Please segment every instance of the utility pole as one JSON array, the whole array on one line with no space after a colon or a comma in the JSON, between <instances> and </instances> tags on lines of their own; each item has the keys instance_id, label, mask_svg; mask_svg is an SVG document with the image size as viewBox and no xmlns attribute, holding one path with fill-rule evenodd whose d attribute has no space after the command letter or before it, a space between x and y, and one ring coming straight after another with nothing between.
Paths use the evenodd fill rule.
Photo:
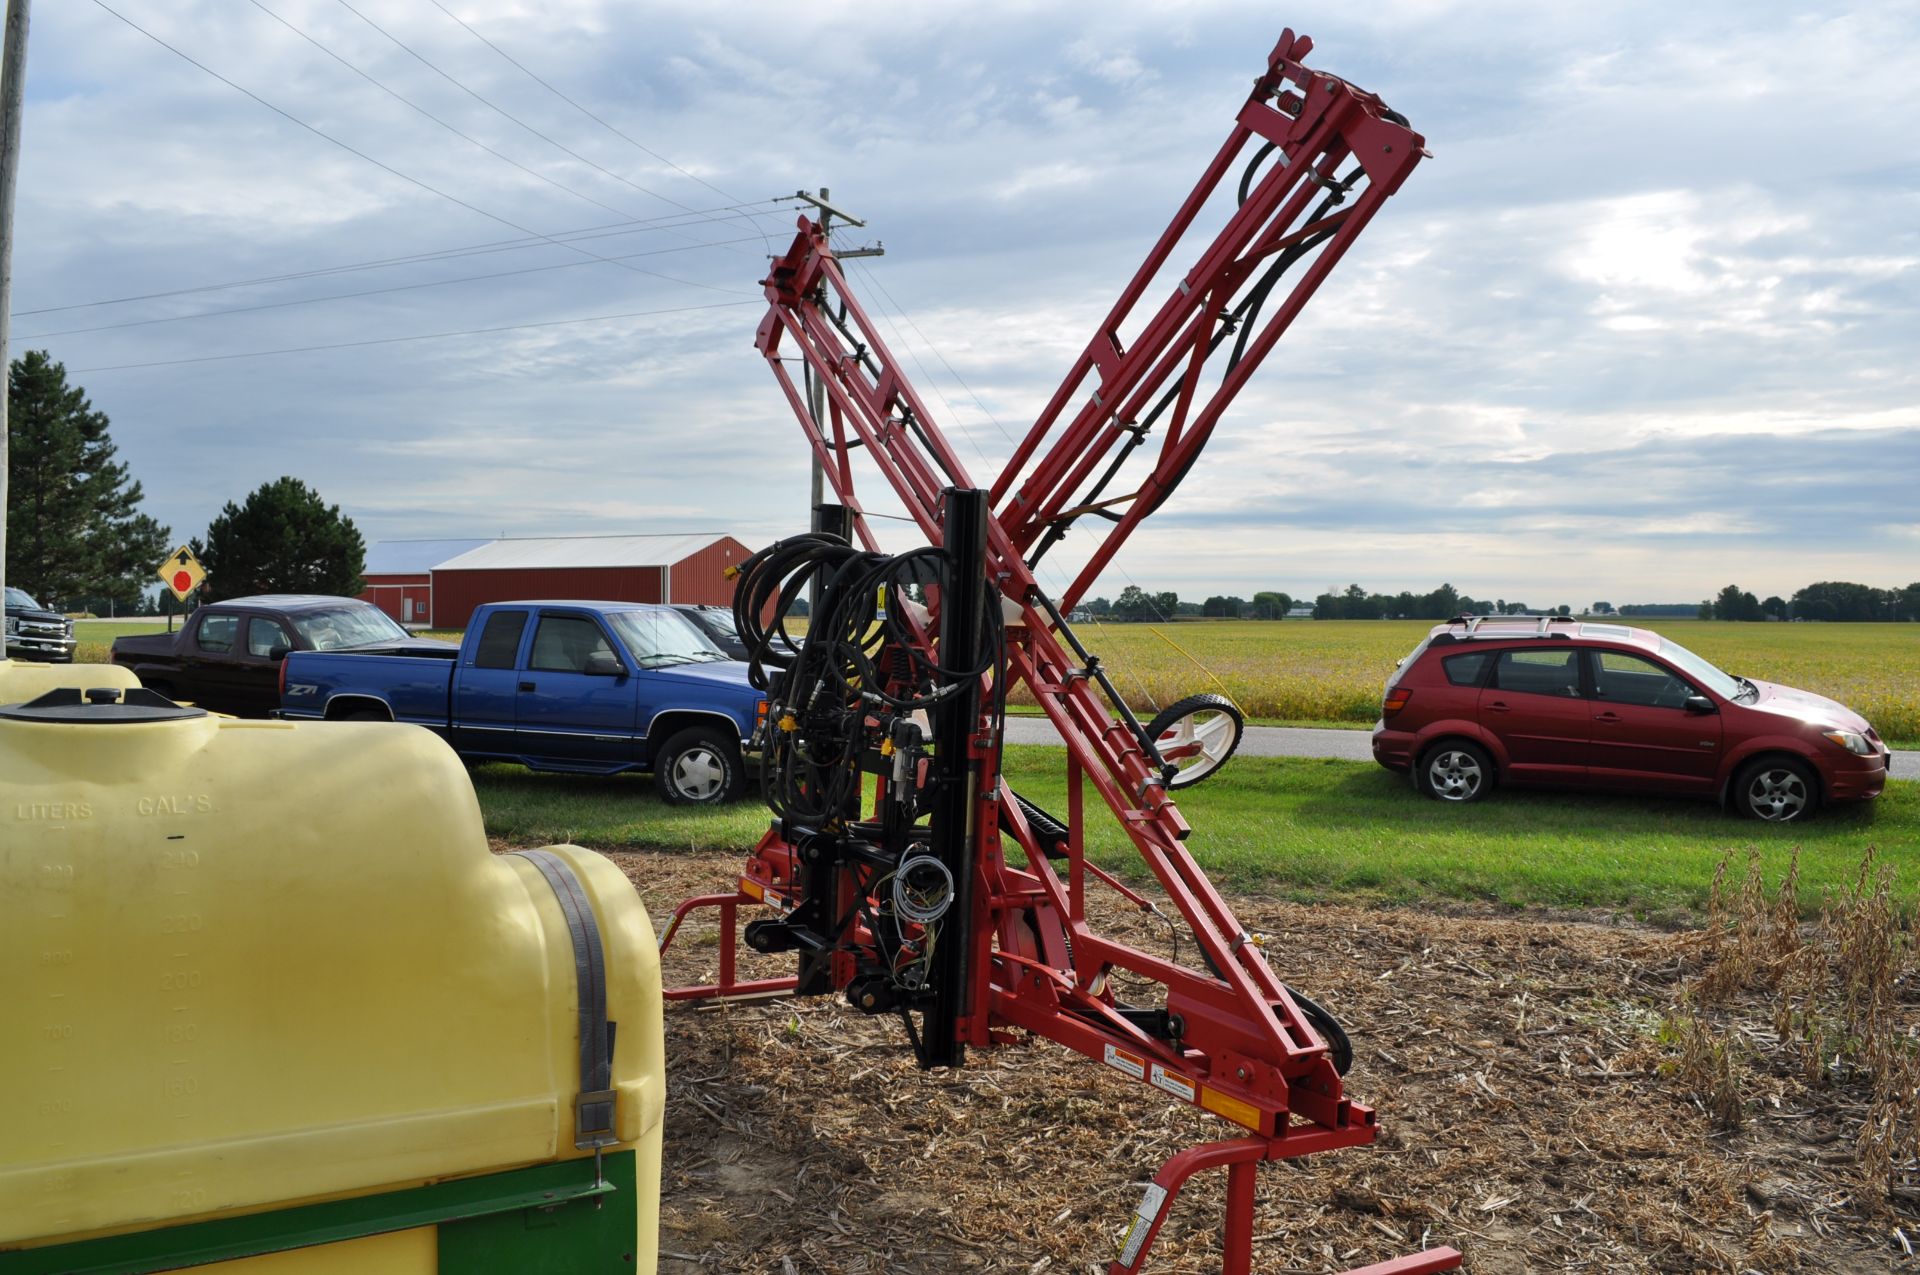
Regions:
<instances>
[{"instance_id":1,"label":"utility pole","mask_svg":"<svg viewBox=\"0 0 1920 1275\"><path fill-rule=\"evenodd\" d=\"M812 455L810 490L810 529L816 531L829 530L852 538L842 510L827 511L825 472L819 454ZM853 227L865 227L866 223L831 203L829 189L823 186L816 194L803 190L796 192L795 198L815 207L819 214L818 223L823 239L831 251L831 230L835 217ZM821 438L827 438L827 394L823 378L816 373L811 379L809 410L817 432ZM884 255L884 246L875 245L836 252L832 255L841 260ZM809 593L809 620L819 604L820 582L817 573Z\"/></svg>"},{"instance_id":2,"label":"utility pole","mask_svg":"<svg viewBox=\"0 0 1920 1275\"><path fill-rule=\"evenodd\" d=\"M801 190L794 197L814 206L819 214L818 223L823 239L831 250L832 225L836 217L851 227L865 227L867 223L831 203L829 189L823 186L816 194ZM816 427L825 437L827 412L825 387L821 378L815 375L811 388L810 411ZM817 508L825 502L824 468L817 454L813 458L810 493L810 508ZM876 246L833 253L837 259L850 259L860 257L876 257L884 255L884 246Z\"/></svg>"},{"instance_id":3,"label":"utility pole","mask_svg":"<svg viewBox=\"0 0 1920 1275\"><path fill-rule=\"evenodd\" d=\"M9 0L4 26L4 51L0 53L0 595L4 595L9 472L10 332L11 276L14 235L14 212L24 99L24 74L29 23L29 0ZM0 646L0 663L7 657Z\"/></svg>"}]
</instances>

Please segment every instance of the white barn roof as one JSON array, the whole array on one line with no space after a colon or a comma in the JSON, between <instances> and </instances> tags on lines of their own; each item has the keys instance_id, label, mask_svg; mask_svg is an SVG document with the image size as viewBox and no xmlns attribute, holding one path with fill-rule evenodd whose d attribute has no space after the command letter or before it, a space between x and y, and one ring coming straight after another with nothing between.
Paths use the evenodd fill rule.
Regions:
<instances>
[{"instance_id":1,"label":"white barn roof","mask_svg":"<svg viewBox=\"0 0 1920 1275\"><path fill-rule=\"evenodd\" d=\"M474 539L436 539L379 541L368 548L363 575L426 574L442 562L489 543L486 538Z\"/></svg>"},{"instance_id":2,"label":"white barn roof","mask_svg":"<svg viewBox=\"0 0 1920 1275\"><path fill-rule=\"evenodd\" d=\"M669 566L728 538L720 533L700 533L503 539L484 544L435 565L435 571L486 569L632 567Z\"/></svg>"}]
</instances>

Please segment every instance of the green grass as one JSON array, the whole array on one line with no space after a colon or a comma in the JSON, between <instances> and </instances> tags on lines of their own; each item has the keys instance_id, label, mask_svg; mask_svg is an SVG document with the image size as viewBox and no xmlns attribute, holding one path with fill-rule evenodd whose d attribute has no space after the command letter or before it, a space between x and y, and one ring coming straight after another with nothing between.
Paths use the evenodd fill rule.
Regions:
<instances>
[{"instance_id":1,"label":"green grass","mask_svg":"<svg viewBox=\"0 0 1920 1275\"><path fill-rule=\"evenodd\" d=\"M1794 846L1801 849L1802 897L1813 903L1851 876L1869 845L1900 873L1900 898L1913 905L1920 881L1920 784L1895 781L1879 802L1829 811L1803 826L1779 828L1733 819L1708 802L1504 791L1475 806L1447 807L1416 795L1405 778L1366 763L1311 759L1243 757L1180 801L1194 831L1188 847L1223 888L1306 899L1471 901L1513 906L1622 909L1645 915L1702 909L1718 861L1730 849L1741 862L1756 847L1776 880ZM720 811L685 812L660 805L645 779L538 775L494 765L474 772L489 832L519 844L567 840L604 849L745 850L767 827L767 810L751 800ZM1007 749L1008 777L1024 796L1059 814L1065 807L1060 751L1036 746ZM1145 870L1116 823L1101 813L1090 824L1089 842L1099 863L1136 875Z\"/></svg>"},{"instance_id":2,"label":"green grass","mask_svg":"<svg viewBox=\"0 0 1920 1275\"><path fill-rule=\"evenodd\" d=\"M165 619L154 621L120 620L75 621L75 635L77 642L75 658L80 663L104 663L109 662L111 643L118 636L167 634ZM175 618L175 627L179 626L180 618Z\"/></svg>"}]
</instances>

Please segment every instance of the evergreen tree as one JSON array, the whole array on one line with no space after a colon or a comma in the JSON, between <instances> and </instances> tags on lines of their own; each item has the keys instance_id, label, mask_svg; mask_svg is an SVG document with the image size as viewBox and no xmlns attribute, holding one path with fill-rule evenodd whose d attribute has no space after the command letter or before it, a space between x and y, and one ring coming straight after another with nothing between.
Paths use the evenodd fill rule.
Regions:
<instances>
[{"instance_id":1,"label":"evergreen tree","mask_svg":"<svg viewBox=\"0 0 1920 1275\"><path fill-rule=\"evenodd\" d=\"M328 505L300 479L284 477L257 488L238 508L230 501L208 527L203 548L196 546L196 552L207 571L207 590L211 601L262 593L310 593L354 596L364 589L365 542L351 520L341 514L338 505Z\"/></svg>"},{"instance_id":2,"label":"evergreen tree","mask_svg":"<svg viewBox=\"0 0 1920 1275\"><path fill-rule=\"evenodd\" d=\"M81 387L68 385L64 365L51 361L46 351L30 351L12 363L8 410L7 581L52 607L83 597L136 597L169 548L168 529L137 509L144 496L140 483L129 479L128 466L114 462L117 449L108 436L109 417L95 410Z\"/></svg>"}]
</instances>

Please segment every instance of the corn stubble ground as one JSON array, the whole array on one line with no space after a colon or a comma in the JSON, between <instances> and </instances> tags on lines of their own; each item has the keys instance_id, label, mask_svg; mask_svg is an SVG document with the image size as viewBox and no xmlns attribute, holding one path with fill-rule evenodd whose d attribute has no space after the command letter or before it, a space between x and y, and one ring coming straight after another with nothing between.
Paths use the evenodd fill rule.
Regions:
<instances>
[{"instance_id":1,"label":"corn stubble ground","mask_svg":"<svg viewBox=\"0 0 1920 1275\"><path fill-rule=\"evenodd\" d=\"M1442 1242L1463 1248L1476 1275L1545 1271L1823 1271L1850 1275L1911 1265L1905 1245L1920 1242L1920 1195L1914 1194L1914 957L1873 867L1811 923L1730 864L1706 929L1674 934L1605 918L1496 916L1236 899L1243 921L1273 935L1268 951L1283 976L1335 1008L1357 1042L1349 1092L1380 1109L1379 1143L1260 1170L1255 1269L1271 1272L1334 1272ZM669 1102L662 1230L664 1272L1100 1272L1149 1175L1175 1150L1235 1131L1045 1041L978 1054L958 1072L917 1072L894 1020L867 1018L827 999L668 1010ZM1222 1175L1198 1177L1179 1200L1149 1269L1169 1274L1217 1271ZM682 896L726 887L739 856L614 853L658 919ZM667 954L670 984L714 974L713 932L694 929ZM1129 908L1099 907L1095 924L1164 954L1165 932Z\"/></svg>"},{"instance_id":2,"label":"corn stubble ground","mask_svg":"<svg viewBox=\"0 0 1920 1275\"><path fill-rule=\"evenodd\" d=\"M1292 721L1367 724L1377 719L1382 690L1397 661L1409 654L1432 626L1426 621L1196 621L1159 625L1085 623L1075 627L1088 647L1103 658L1122 694L1136 705L1160 707L1192 693L1224 690L1250 716ZM1920 742L1920 624L1772 624L1628 619L1624 621L1659 632L1733 673L1786 684L1834 698L1863 714L1889 740Z\"/></svg>"}]
</instances>

